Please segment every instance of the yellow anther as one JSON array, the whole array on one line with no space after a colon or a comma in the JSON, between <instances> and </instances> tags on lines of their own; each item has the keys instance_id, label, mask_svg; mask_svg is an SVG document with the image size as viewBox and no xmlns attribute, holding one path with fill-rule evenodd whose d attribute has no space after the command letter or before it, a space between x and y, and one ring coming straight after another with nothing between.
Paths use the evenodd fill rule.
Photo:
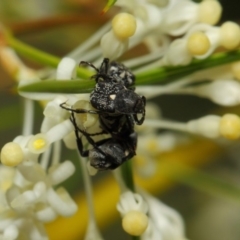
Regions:
<instances>
[{"instance_id":1,"label":"yellow anther","mask_svg":"<svg viewBox=\"0 0 240 240\"><path fill-rule=\"evenodd\" d=\"M1 151L1 160L2 164L3 164L10 167L16 166L22 162L24 158L24 156L23 152L21 148L18 143L12 142L8 142L10 143L5 144Z\"/></svg>"},{"instance_id":2,"label":"yellow anther","mask_svg":"<svg viewBox=\"0 0 240 240\"><path fill-rule=\"evenodd\" d=\"M209 50L210 46L210 42L207 36L202 32L194 32L188 39L187 44L187 48L190 54L194 56L194 55L198 56L199 55L204 55Z\"/></svg>"},{"instance_id":3,"label":"yellow anther","mask_svg":"<svg viewBox=\"0 0 240 240\"><path fill-rule=\"evenodd\" d=\"M220 29L221 35L221 45L227 49L230 50L234 49L239 46L240 40L240 30L239 25L233 22L228 21L223 24Z\"/></svg>"},{"instance_id":4,"label":"yellow anther","mask_svg":"<svg viewBox=\"0 0 240 240\"><path fill-rule=\"evenodd\" d=\"M130 211L123 217L122 222L123 229L129 234L135 236L139 236L143 234L147 228L148 224L148 217L143 213L139 211Z\"/></svg>"},{"instance_id":5,"label":"yellow anther","mask_svg":"<svg viewBox=\"0 0 240 240\"><path fill-rule=\"evenodd\" d=\"M29 151L33 152L31 153L39 154L43 152L47 149L49 145L49 141L46 134L40 133L38 134L37 134L30 139L28 143L28 147Z\"/></svg>"},{"instance_id":6,"label":"yellow anther","mask_svg":"<svg viewBox=\"0 0 240 240\"><path fill-rule=\"evenodd\" d=\"M122 39L126 39L130 37L135 34L136 28L136 21L134 17L130 14L126 13L119 13L113 18L112 23L112 28L114 33L117 38Z\"/></svg>"},{"instance_id":7,"label":"yellow anther","mask_svg":"<svg viewBox=\"0 0 240 240\"><path fill-rule=\"evenodd\" d=\"M43 139L35 139L37 140L33 141L33 145L34 149L39 150L45 147L46 145L46 141Z\"/></svg>"},{"instance_id":8,"label":"yellow anther","mask_svg":"<svg viewBox=\"0 0 240 240\"><path fill-rule=\"evenodd\" d=\"M240 120L239 116L238 116L234 114L226 114L221 118L220 122L219 131L220 129L220 134L224 137L231 140L235 140L239 138L240 136Z\"/></svg>"},{"instance_id":9,"label":"yellow anther","mask_svg":"<svg viewBox=\"0 0 240 240\"><path fill-rule=\"evenodd\" d=\"M218 1L214 0L204 0L206 1L202 1L199 5L199 21L205 23L212 25L216 24L219 20L221 16L222 11L222 7Z\"/></svg>"}]
</instances>

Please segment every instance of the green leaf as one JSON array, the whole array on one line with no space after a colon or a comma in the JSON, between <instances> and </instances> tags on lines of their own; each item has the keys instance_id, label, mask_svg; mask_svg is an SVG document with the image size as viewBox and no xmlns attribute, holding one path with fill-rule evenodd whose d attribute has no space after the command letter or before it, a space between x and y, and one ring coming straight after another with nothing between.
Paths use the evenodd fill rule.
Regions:
<instances>
[{"instance_id":1,"label":"green leaf","mask_svg":"<svg viewBox=\"0 0 240 240\"><path fill-rule=\"evenodd\" d=\"M184 66L170 67L166 67L158 68L142 73L137 74L136 77L137 81L137 85L156 84L156 83L160 84L164 84L175 81L181 78L191 74L197 71L198 71L210 68L215 67L229 63L240 60L240 51L238 50L236 51L226 52L222 53L218 53L214 54L208 58L203 60L194 60L188 65Z\"/></svg>"},{"instance_id":2,"label":"green leaf","mask_svg":"<svg viewBox=\"0 0 240 240\"><path fill-rule=\"evenodd\" d=\"M32 92L47 93L45 92L52 93L87 93L92 91L94 87L95 83L95 81L87 80L63 80L59 81L53 80L45 80L47 81L38 82L31 84L25 85L18 88L18 91L23 92Z\"/></svg>"},{"instance_id":3,"label":"green leaf","mask_svg":"<svg viewBox=\"0 0 240 240\"><path fill-rule=\"evenodd\" d=\"M177 80L182 77L189 75L197 71L202 70L209 68L218 66L239 60L240 60L240 50L224 53L219 53L215 54L208 58L203 60L195 60L190 64L186 66L168 67L164 67L158 68L142 73L136 74L136 85L143 85L158 84L163 85ZM86 93L91 92L94 87L94 81L75 80L67 81L61 81L50 80L37 83L26 85L19 88L19 91L26 92L41 92L64 93Z\"/></svg>"}]
</instances>

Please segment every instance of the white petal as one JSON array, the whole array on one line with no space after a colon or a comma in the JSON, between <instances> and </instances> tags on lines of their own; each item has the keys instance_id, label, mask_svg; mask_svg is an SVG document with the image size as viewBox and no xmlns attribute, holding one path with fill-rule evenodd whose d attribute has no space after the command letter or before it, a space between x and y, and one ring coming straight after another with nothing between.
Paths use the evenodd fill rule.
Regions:
<instances>
[{"instance_id":1,"label":"white petal","mask_svg":"<svg viewBox=\"0 0 240 240\"><path fill-rule=\"evenodd\" d=\"M46 191L46 187L47 188L45 183L43 182L40 182L36 183L33 189L33 191L37 198L41 198L45 195Z\"/></svg>"},{"instance_id":2,"label":"white petal","mask_svg":"<svg viewBox=\"0 0 240 240\"><path fill-rule=\"evenodd\" d=\"M70 196L64 188L58 188L55 192L53 189L49 189L47 195L47 199L52 208L60 215L65 216L65 217L73 215L77 210L77 206Z\"/></svg>"},{"instance_id":3,"label":"white petal","mask_svg":"<svg viewBox=\"0 0 240 240\"><path fill-rule=\"evenodd\" d=\"M28 227L30 227L29 232L29 240L48 240L48 237L44 227L42 223L35 221L33 222L32 222L31 226Z\"/></svg>"},{"instance_id":4,"label":"white petal","mask_svg":"<svg viewBox=\"0 0 240 240\"><path fill-rule=\"evenodd\" d=\"M70 177L75 171L75 167L71 161L67 160L68 161L65 161L59 165L53 170L50 169L49 172L49 177L53 185L56 185L64 181Z\"/></svg>"},{"instance_id":5,"label":"white petal","mask_svg":"<svg viewBox=\"0 0 240 240\"><path fill-rule=\"evenodd\" d=\"M11 203L11 207L13 208L17 208L22 209L30 205L31 204L32 204L37 200L36 196L33 191L25 191L24 193L16 197Z\"/></svg>"},{"instance_id":6,"label":"white petal","mask_svg":"<svg viewBox=\"0 0 240 240\"><path fill-rule=\"evenodd\" d=\"M43 181L44 183L46 180L46 173L44 169L38 164L33 164L29 165L25 164L22 164L18 166L18 169L19 171L23 176L27 180L33 183L39 182Z\"/></svg>"},{"instance_id":7,"label":"white petal","mask_svg":"<svg viewBox=\"0 0 240 240\"><path fill-rule=\"evenodd\" d=\"M164 238L162 239L171 239L173 240L184 239L184 225L183 220L179 213L173 209L162 203L162 202L146 193L142 193L144 197L144 198L148 204L149 208L148 214L152 224L155 225L152 230L159 232L159 230Z\"/></svg>"},{"instance_id":8,"label":"white petal","mask_svg":"<svg viewBox=\"0 0 240 240\"><path fill-rule=\"evenodd\" d=\"M76 75L76 67L77 65L74 59L68 57L64 57L64 59L63 57L57 67L56 74L56 79L59 80L66 80L70 79Z\"/></svg>"},{"instance_id":9,"label":"white petal","mask_svg":"<svg viewBox=\"0 0 240 240\"><path fill-rule=\"evenodd\" d=\"M117 209L121 214L123 216L130 211L134 210L144 212L142 213L147 213L148 206L147 205L140 194L133 193L133 192L128 191L122 194L121 194L119 203L117 205Z\"/></svg>"},{"instance_id":10,"label":"white petal","mask_svg":"<svg viewBox=\"0 0 240 240\"><path fill-rule=\"evenodd\" d=\"M56 212L50 207L48 206L43 208L39 210L37 210L35 211L36 217L38 220L45 223L50 222L56 219L57 215Z\"/></svg>"},{"instance_id":11,"label":"white petal","mask_svg":"<svg viewBox=\"0 0 240 240\"><path fill-rule=\"evenodd\" d=\"M18 228L14 225L12 225L8 226L4 231L4 235L3 233L4 236L4 239L9 240L13 240L17 239L17 238L19 234Z\"/></svg>"}]
</instances>

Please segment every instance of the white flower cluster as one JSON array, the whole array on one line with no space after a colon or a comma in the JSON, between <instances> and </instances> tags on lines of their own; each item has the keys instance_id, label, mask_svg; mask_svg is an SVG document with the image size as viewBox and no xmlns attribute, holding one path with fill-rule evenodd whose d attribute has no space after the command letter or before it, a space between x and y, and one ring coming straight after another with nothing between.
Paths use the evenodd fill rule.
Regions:
<instances>
[{"instance_id":1,"label":"white flower cluster","mask_svg":"<svg viewBox=\"0 0 240 240\"><path fill-rule=\"evenodd\" d=\"M60 162L61 140L69 149L76 149L76 141L73 126L69 118L69 113L64 109L59 106L68 100L73 106L87 109L91 107L88 101L79 99L76 95L67 97L62 95L56 96L52 95L52 100L47 103L44 109L44 118L42 124L40 133L33 135L24 135L16 137L13 141L4 145L1 151L1 156L0 177L0 239L7 240L29 239L30 240L46 240L48 237L44 229L44 223L53 221L59 216L67 217L73 215L77 210L77 205L64 187L56 187L70 177L75 171L75 167L71 161L67 160ZM60 63L57 72L57 79L70 79L74 73L76 65L71 59L65 58ZM86 129L96 123L97 119L92 115L82 114L77 120L79 125ZM27 116L25 120L28 128L25 132L31 132L31 124ZM28 112L33 112L32 105L27 105L29 108L24 110ZM52 151L52 158L49 157ZM43 97L39 95L34 97ZM88 99L88 96L84 98Z\"/></svg>"},{"instance_id":2,"label":"white flower cluster","mask_svg":"<svg viewBox=\"0 0 240 240\"><path fill-rule=\"evenodd\" d=\"M235 49L239 45L240 39L240 29L238 25L232 22L226 22L220 27L214 27L221 17L222 8L218 1L212 0L205 0L200 3L195 3L190 0L173 0L165 1L161 5L158 1L134 0L129 1L119 0L116 4L126 12L116 15L112 22L112 29L102 37L101 44L103 55L112 59L118 58L121 55L129 48L143 42L155 59L158 52L158 58L163 57L159 64L164 65L184 65L189 64L193 57L202 59L208 57L217 47L222 46L229 50ZM170 36L178 37L172 42Z\"/></svg>"},{"instance_id":3,"label":"white flower cluster","mask_svg":"<svg viewBox=\"0 0 240 240\"><path fill-rule=\"evenodd\" d=\"M3 165L0 166L1 179L0 180L0 207L1 205L0 213L1 217L0 222L0 239L6 240L27 239L33 239L44 240L48 239L43 224L55 220L57 216L70 216L77 211L77 206L65 189L62 187L55 189L54 186L56 186L72 175L75 169L73 165L70 161L65 161L64 163L56 165L49 169L48 174L38 163L30 162L27 164L22 164L15 168L10 168ZM64 168L68 169L67 174Z\"/></svg>"},{"instance_id":4,"label":"white flower cluster","mask_svg":"<svg viewBox=\"0 0 240 240\"><path fill-rule=\"evenodd\" d=\"M186 240L184 232L184 226L183 221L180 215L174 210L164 204L157 199L144 192L140 190L141 194L137 193L134 193L130 191L125 191L127 192L122 193L117 208L120 213L122 217L122 224L125 231L131 235L136 236L141 236L141 240L169 240L167 239L176 240Z\"/></svg>"},{"instance_id":5,"label":"white flower cluster","mask_svg":"<svg viewBox=\"0 0 240 240\"><path fill-rule=\"evenodd\" d=\"M204 59L208 57L220 47L229 50L234 50L239 46L240 40L240 26L233 22L226 22L219 26L213 26L219 22L222 12L222 8L219 2L215 0L206 0L196 3L190 0L148 1L143 0L139 1L135 0L128 1L120 0L116 4L126 12L118 14L113 20L111 30L102 37L101 48L103 55L112 59L118 58L121 55L128 49L133 47L140 43L145 45L148 53L140 57L126 61L127 66L131 67L144 66L136 70L136 72L141 72L155 67L166 66L188 65L193 59ZM230 66L220 67L213 69L201 71L191 75L175 83L170 83L165 86L151 87L137 87L137 91L149 99L162 94L186 94L195 95L200 97L207 98L213 102L222 106L235 106L240 104L240 86L238 81L240 78L240 63L235 63ZM239 116L232 114L226 114L226 116L205 116L201 118L184 123L179 123L153 118L145 121L145 126L152 127L167 128L173 130L178 130L201 135L212 138L224 137L228 139L237 139L240 137L239 122ZM197 82L201 83L202 80L209 80L206 84L191 85ZM129 33L121 37L121 35L129 31Z\"/></svg>"}]
</instances>

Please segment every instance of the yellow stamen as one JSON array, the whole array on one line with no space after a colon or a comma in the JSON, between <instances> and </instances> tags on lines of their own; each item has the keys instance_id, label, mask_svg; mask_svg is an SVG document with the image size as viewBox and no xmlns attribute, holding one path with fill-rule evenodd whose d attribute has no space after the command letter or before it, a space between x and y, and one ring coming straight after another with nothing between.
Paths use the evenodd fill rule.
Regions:
<instances>
[{"instance_id":1,"label":"yellow stamen","mask_svg":"<svg viewBox=\"0 0 240 240\"><path fill-rule=\"evenodd\" d=\"M36 139L33 143L33 147L36 149L34 150L38 150L44 148L46 145L46 141L43 139Z\"/></svg>"}]
</instances>

